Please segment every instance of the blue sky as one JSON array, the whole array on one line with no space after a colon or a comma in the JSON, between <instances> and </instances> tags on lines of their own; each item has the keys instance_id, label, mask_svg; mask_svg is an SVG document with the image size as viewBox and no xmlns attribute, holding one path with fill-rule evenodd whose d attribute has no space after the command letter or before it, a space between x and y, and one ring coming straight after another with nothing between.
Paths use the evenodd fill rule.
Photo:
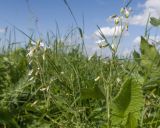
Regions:
<instances>
[{"instance_id":1,"label":"blue sky","mask_svg":"<svg viewBox=\"0 0 160 128\"><path fill-rule=\"evenodd\" d=\"M28 0L28 2L25 0L1 0L0 9L0 33L1 39L4 34L3 32L4 28L8 26L12 31L12 27L8 23L12 24L29 34L34 31L36 33L38 31L44 35L45 35L47 31L51 31L55 32L56 26L56 22L58 23L60 31L62 35L66 33L71 27L75 25L74 21L69 12L63 1L64 0ZM87 38L85 43L89 46L95 45L95 40L91 38L97 30L97 25L104 28L106 27L111 28L113 27L113 23L106 20L108 17L114 14L119 14L119 10L124 4L123 0L67 0L78 22L79 26L82 26L82 18L84 15L85 27L85 33ZM126 49L130 50L134 40L138 36L144 34L144 28L145 24L143 20L147 17L147 8L151 7L153 9L159 9L154 3L160 5L159 0L133 0L130 6L133 8L133 13L130 20L131 24L129 29L128 36L124 37L122 42L121 49L125 50ZM25 36L18 32L16 32L17 40L21 41L28 40ZM156 11L158 10L154 10L153 15L157 16ZM38 27L35 25L35 21L39 21L37 23ZM152 1L157 1L153 3Z\"/></svg>"}]
</instances>

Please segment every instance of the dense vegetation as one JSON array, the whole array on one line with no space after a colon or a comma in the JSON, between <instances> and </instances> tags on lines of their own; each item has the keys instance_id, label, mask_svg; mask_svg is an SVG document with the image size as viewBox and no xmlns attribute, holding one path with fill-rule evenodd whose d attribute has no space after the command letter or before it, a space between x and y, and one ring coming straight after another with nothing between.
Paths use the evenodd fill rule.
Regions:
<instances>
[{"instance_id":1,"label":"dense vegetation","mask_svg":"<svg viewBox=\"0 0 160 128\"><path fill-rule=\"evenodd\" d=\"M125 127L129 128L144 127L158 127L160 124L160 90L159 86L160 82L160 55L155 46L151 45L142 37L141 39L140 53L134 51L133 53L134 59L120 59L117 57L105 59L99 56L95 55L88 59L85 55L83 55L79 47L71 49L67 52L61 46L62 42L54 42L58 45L45 49L41 48L39 43L32 47L34 53L30 57L26 48L17 48L16 50L3 53L0 56L0 122L1 127L13 128L14 127L28 128L35 127L44 127L48 128L50 127L61 128L68 127L72 128L76 127L83 128L98 127L102 128L107 127Z\"/></svg>"},{"instance_id":2,"label":"dense vegetation","mask_svg":"<svg viewBox=\"0 0 160 128\"><path fill-rule=\"evenodd\" d=\"M111 48L112 56L106 58L98 55L96 53L90 57L87 56L84 51L84 41L81 45L77 45L70 47L66 46L64 41L56 39L50 42L48 47L39 41L32 42L32 37L26 47L7 50L0 54L0 128L155 128L160 127L160 54L156 46L148 42L147 36L141 36L140 51L133 51L133 52L130 58L120 58L113 48L108 44L105 46ZM152 17L150 23L155 26L160 26L160 20ZM78 28L81 38L83 38L82 30ZM100 33L104 39L103 33Z\"/></svg>"}]
</instances>

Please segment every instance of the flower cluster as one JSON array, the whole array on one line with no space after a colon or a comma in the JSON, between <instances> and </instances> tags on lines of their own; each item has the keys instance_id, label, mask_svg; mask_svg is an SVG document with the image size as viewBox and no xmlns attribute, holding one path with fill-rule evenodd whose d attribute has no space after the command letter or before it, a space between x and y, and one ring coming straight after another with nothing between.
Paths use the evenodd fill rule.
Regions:
<instances>
[{"instance_id":1,"label":"flower cluster","mask_svg":"<svg viewBox=\"0 0 160 128\"><path fill-rule=\"evenodd\" d=\"M36 42L36 43L32 41L30 44L29 49L28 47L28 52L27 57L33 57L34 54L37 50L42 49L46 49L45 44L39 40L39 41Z\"/></svg>"},{"instance_id":2,"label":"flower cluster","mask_svg":"<svg viewBox=\"0 0 160 128\"><path fill-rule=\"evenodd\" d=\"M37 42L31 42L29 45L28 50L27 57L29 61L29 70L28 77L29 75L29 80L33 80L34 78L34 76L38 76L39 72L40 72L41 68L38 63L40 63L36 60L39 60L39 57L43 57L42 58L44 62L45 58L46 48L45 43L41 42L43 41L38 40Z\"/></svg>"},{"instance_id":3,"label":"flower cluster","mask_svg":"<svg viewBox=\"0 0 160 128\"><path fill-rule=\"evenodd\" d=\"M131 13L132 9L131 8L123 7L123 9L122 7L120 11L121 15L120 16L116 15L111 16L110 18L114 20L115 25L119 25L120 21L121 23L123 19L128 19Z\"/></svg>"},{"instance_id":4,"label":"flower cluster","mask_svg":"<svg viewBox=\"0 0 160 128\"><path fill-rule=\"evenodd\" d=\"M124 32L128 31L128 18L130 17L132 10L130 7L127 6L130 4L127 4L127 5L121 8L120 11L120 15L116 15L116 14L109 17L110 20L114 21L114 25L113 30L114 28L113 33L112 40L111 44L110 41L109 43L105 36L102 32L101 30L100 32L101 38L100 40L96 42L98 44L99 48L104 48L109 46L109 47L111 51L113 56L115 56L116 53L118 48L119 44ZM116 32L118 31L119 32L118 37L116 33Z\"/></svg>"}]
</instances>

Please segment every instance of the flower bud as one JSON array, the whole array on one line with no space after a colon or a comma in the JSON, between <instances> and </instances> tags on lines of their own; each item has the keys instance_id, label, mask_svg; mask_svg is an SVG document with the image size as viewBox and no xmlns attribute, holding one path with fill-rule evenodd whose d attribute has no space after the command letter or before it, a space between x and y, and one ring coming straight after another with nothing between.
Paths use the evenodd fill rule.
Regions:
<instances>
[{"instance_id":1,"label":"flower bud","mask_svg":"<svg viewBox=\"0 0 160 128\"><path fill-rule=\"evenodd\" d=\"M128 31L128 24L125 25L125 30Z\"/></svg>"},{"instance_id":2,"label":"flower bud","mask_svg":"<svg viewBox=\"0 0 160 128\"><path fill-rule=\"evenodd\" d=\"M125 8L124 13L125 17L128 18L129 18L130 13L129 9Z\"/></svg>"},{"instance_id":3,"label":"flower bud","mask_svg":"<svg viewBox=\"0 0 160 128\"><path fill-rule=\"evenodd\" d=\"M112 42L111 46L113 51L117 50L116 49L115 43L114 45Z\"/></svg>"},{"instance_id":4,"label":"flower bud","mask_svg":"<svg viewBox=\"0 0 160 128\"><path fill-rule=\"evenodd\" d=\"M115 17L114 20L115 25L118 25L120 21L120 18L119 17Z\"/></svg>"},{"instance_id":5,"label":"flower bud","mask_svg":"<svg viewBox=\"0 0 160 128\"><path fill-rule=\"evenodd\" d=\"M124 14L124 8L121 8L120 11L121 14Z\"/></svg>"},{"instance_id":6,"label":"flower bud","mask_svg":"<svg viewBox=\"0 0 160 128\"><path fill-rule=\"evenodd\" d=\"M104 48L108 46L108 42L107 44L106 42L103 38L103 40L100 40L96 42L100 48Z\"/></svg>"}]
</instances>

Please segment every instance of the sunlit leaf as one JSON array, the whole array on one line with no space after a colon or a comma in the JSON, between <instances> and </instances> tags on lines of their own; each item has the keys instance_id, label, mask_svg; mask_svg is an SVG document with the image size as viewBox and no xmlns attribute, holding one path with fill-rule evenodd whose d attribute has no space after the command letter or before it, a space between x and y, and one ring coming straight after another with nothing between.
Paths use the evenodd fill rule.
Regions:
<instances>
[{"instance_id":1,"label":"sunlit leaf","mask_svg":"<svg viewBox=\"0 0 160 128\"><path fill-rule=\"evenodd\" d=\"M112 115L112 120L114 124L119 124L117 123L125 122L127 119L128 114L130 113L134 113L136 117L137 120L139 118L139 114L140 110L143 105L144 101L143 103L143 98L142 91L140 85L135 82L135 81L130 78L131 79L129 79L123 84L121 89L115 98L114 97L113 103L112 110L113 108Z\"/></svg>"},{"instance_id":2,"label":"sunlit leaf","mask_svg":"<svg viewBox=\"0 0 160 128\"><path fill-rule=\"evenodd\" d=\"M159 54L155 46L148 43L148 41L142 37L141 38L141 42L140 46L141 54L141 65L144 67L148 69L150 69L153 64L153 63L157 61L157 57L159 57Z\"/></svg>"}]
</instances>

